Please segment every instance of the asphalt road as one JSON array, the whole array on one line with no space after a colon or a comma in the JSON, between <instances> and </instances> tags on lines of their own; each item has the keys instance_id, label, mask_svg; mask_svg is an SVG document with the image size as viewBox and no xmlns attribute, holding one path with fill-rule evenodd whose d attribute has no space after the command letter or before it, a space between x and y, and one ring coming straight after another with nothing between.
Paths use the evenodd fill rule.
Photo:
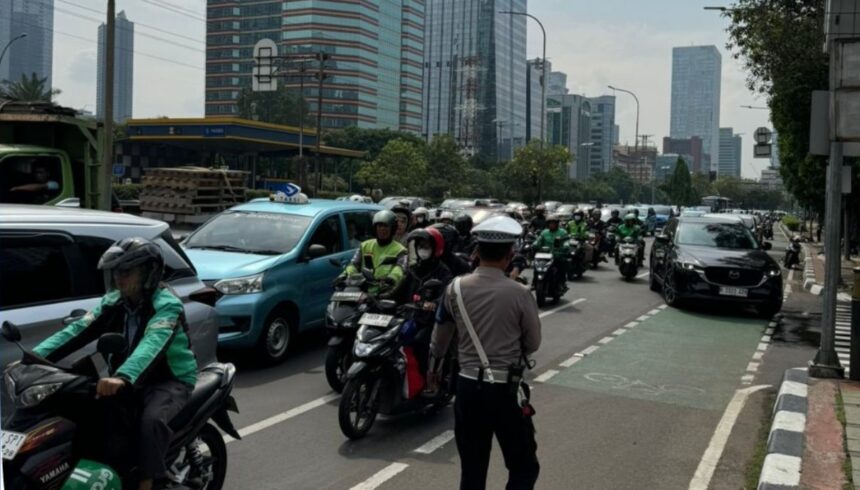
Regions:
<instances>
[{"instance_id":1,"label":"asphalt road","mask_svg":"<svg viewBox=\"0 0 860 490\"><path fill-rule=\"evenodd\" d=\"M538 488L743 488L745 468L755 446L758 429L765 420L770 399L784 369L802 364L814 354L805 335L785 336L768 330L768 322L747 311L699 311L662 308L662 297L648 289L647 266L638 280L626 283L609 263L577 280L559 305L549 305L542 311L543 343L535 358L533 402L536 408L538 454L542 467ZM453 438L453 414L450 407L433 416L408 416L378 420L367 438L353 443L340 433L337 421L337 395L330 391L323 374L324 338L307 337L284 364L268 369L255 368L249 363L240 363L235 396L242 412L233 419L245 438L228 443L229 462L227 488L241 489L406 488L450 489L458 486L459 462ZM500 452L495 447L487 488L503 488L506 474ZM743 398L738 417L727 426L726 407L737 404ZM776 240L774 255L779 256L786 243Z\"/></svg>"}]
</instances>

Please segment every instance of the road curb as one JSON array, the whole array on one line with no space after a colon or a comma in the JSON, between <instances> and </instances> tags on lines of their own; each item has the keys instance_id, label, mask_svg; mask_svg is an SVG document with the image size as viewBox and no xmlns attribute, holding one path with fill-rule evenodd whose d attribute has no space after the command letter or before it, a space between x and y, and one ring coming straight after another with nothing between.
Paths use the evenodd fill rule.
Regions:
<instances>
[{"instance_id":1,"label":"road curb","mask_svg":"<svg viewBox=\"0 0 860 490\"><path fill-rule=\"evenodd\" d=\"M808 378L806 368L793 368L785 371L773 411L773 419L767 443L767 451L757 488L759 490L779 490L800 488L800 478L805 438L806 417L808 405Z\"/></svg>"}]
</instances>

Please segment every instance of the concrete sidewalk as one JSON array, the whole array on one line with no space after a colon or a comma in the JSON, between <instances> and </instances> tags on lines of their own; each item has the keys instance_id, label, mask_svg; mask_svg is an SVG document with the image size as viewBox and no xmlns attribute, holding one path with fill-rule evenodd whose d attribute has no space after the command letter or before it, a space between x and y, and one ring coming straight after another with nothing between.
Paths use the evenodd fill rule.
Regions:
<instances>
[{"instance_id":1,"label":"concrete sidewalk","mask_svg":"<svg viewBox=\"0 0 860 490\"><path fill-rule=\"evenodd\" d=\"M803 284L805 288L814 294L819 295L823 292L823 288L825 280L825 257L823 251L824 243L803 243L805 257L807 276L810 279ZM841 301L850 301L850 289L853 285L853 269L860 266L860 259L853 257L850 261L841 256L841 269L840 280L837 293Z\"/></svg>"}]
</instances>

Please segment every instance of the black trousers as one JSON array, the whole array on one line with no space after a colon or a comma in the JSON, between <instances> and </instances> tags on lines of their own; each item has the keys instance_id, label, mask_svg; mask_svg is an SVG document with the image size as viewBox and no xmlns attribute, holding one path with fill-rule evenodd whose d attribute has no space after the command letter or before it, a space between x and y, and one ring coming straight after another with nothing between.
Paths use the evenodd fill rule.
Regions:
<instances>
[{"instance_id":1,"label":"black trousers","mask_svg":"<svg viewBox=\"0 0 860 490\"><path fill-rule=\"evenodd\" d=\"M459 377L457 381L457 393L455 403L455 437L461 461L461 490L485 490L493 436L494 434L500 446L509 475L506 490L534 489L540 469L536 454L535 431L532 418L523 416L515 394L510 393L508 384L490 384Z\"/></svg>"}]
</instances>

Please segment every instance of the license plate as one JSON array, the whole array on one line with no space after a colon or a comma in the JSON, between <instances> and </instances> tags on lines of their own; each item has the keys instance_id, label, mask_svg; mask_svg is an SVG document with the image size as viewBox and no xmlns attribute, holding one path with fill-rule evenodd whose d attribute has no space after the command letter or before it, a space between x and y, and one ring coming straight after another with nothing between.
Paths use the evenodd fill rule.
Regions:
<instances>
[{"instance_id":1,"label":"license plate","mask_svg":"<svg viewBox=\"0 0 860 490\"><path fill-rule=\"evenodd\" d=\"M553 257L551 253L536 253L535 256L535 260L551 260Z\"/></svg>"},{"instance_id":2,"label":"license plate","mask_svg":"<svg viewBox=\"0 0 860 490\"><path fill-rule=\"evenodd\" d=\"M331 301L336 301L357 302L360 300L363 293L361 292L336 292L331 296Z\"/></svg>"},{"instance_id":3,"label":"license plate","mask_svg":"<svg viewBox=\"0 0 860 490\"><path fill-rule=\"evenodd\" d=\"M749 293L748 289L743 288L729 287L720 287L719 293L720 295L747 298Z\"/></svg>"},{"instance_id":4,"label":"license plate","mask_svg":"<svg viewBox=\"0 0 860 490\"><path fill-rule=\"evenodd\" d=\"M2 450L2 459L7 460L12 460L23 445L27 437L25 434L3 430L5 431L0 431L0 450Z\"/></svg>"},{"instance_id":5,"label":"license plate","mask_svg":"<svg viewBox=\"0 0 860 490\"><path fill-rule=\"evenodd\" d=\"M382 327L387 327L393 318L393 316L389 315L369 313L364 313L359 322L359 323L363 325L368 325Z\"/></svg>"}]
</instances>

